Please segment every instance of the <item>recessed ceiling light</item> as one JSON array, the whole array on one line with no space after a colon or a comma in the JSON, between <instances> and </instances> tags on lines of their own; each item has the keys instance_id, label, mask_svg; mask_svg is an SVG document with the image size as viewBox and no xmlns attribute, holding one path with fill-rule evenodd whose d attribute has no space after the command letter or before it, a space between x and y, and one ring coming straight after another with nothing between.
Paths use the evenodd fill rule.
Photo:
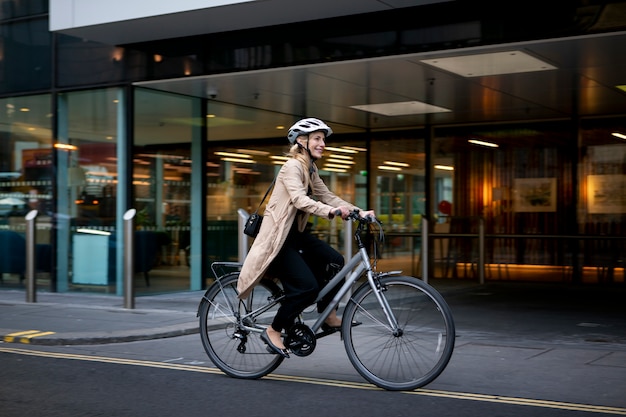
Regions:
<instances>
[{"instance_id":1,"label":"recessed ceiling light","mask_svg":"<svg viewBox=\"0 0 626 417\"><path fill-rule=\"evenodd\" d=\"M621 90L625 92L626 92L626 85L617 85L616 87Z\"/></svg>"},{"instance_id":2,"label":"recessed ceiling light","mask_svg":"<svg viewBox=\"0 0 626 417\"><path fill-rule=\"evenodd\" d=\"M483 141L475 139L469 139L468 142L471 143L482 146L491 147L497 148L499 145L494 143Z\"/></svg>"},{"instance_id":3,"label":"recessed ceiling light","mask_svg":"<svg viewBox=\"0 0 626 417\"><path fill-rule=\"evenodd\" d=\"M465 77L472 77L530 72L550 70L556 69L556 67L521 51L508 51L506 52L487 53L483 54L451 57L421 60L421 62Z\"/></svg>"},{"instance_id":4,"label":"recessed ceiling light","mask_svg":"<svg viewBox=\"0 0 626 417\"><path fill-rule=\"evenodd\" d=\"M395 167L383 165L379 165L378 168L378 169L382 170L391 171L401 171L402 169L398 167Z\"/></svg>"},{"instance_id":5,"label":"recessed ceiling light","mask_svg":"<svg viewBox=\"0 0 626 417\"><path fill-rule=\"evenodd\" d=\"M385 165L403 167L409 167L410 165L408 163L391 161L384 161L384 163Z\"/></svg>"},{"instance_id":6,"label":"recessed ceiling light","mask_svg":"<svg viewBox=\"0 0 626 417\"><path fill-rule=\"evenodd\" d=\"M250 155L245 154L241 153L237 153L227 152L218 151L213 153L215 154L215 155L228 157L241 158L252 158L252 156Z\"/></svg>"},{"instance_id":7,"label":"recessed ceiling light","mask_svg":"<svg viewBox=\"0 0 626 417\"><path fill-rule=\"evenodd\" d=\"M449 171L453 171L454 169L454 167L453 166L441 165L434 165L435 170L436 169Z\"/></svg>"},{"instance_id":8,"label":"recessed ceiling light","mask_svg":"<svg viewBox=\"0 0 626 417\"><path fill-rule=\"evenodd\" d=\"M355 149L342 148L327 146L325 149L330 151L347 153L352 154L358 153L358 151L354 150Z\"/></svg>"},{"instance_id":9,"label":"recessed ceiling light","mask_svg":"<svg viewBox=\"0 0 626 417\"><path fill-rule=\"evenodd\" d=\"M410 101L406 102L400 102L384 103L365 105L361 105L349 106L355 109L388 116L397 116L421 114L447 112L452 111L449 109L417 101Z\"/></svg>"}]
</instances>

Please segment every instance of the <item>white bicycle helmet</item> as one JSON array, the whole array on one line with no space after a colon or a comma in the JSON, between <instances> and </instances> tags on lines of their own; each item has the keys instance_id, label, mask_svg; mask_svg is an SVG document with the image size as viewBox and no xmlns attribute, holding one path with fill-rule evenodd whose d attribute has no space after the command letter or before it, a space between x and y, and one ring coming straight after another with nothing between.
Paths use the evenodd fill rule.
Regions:
<instances>
[{"instance_id":1,"label":"white bicycle helmet","mask_svg":"<svg viewBox=\"0 0 626 417\"><path fill-rule=\"evenodd\" d=\"M307 135L313 132L318 131L324 131L326 138L332 134L332 129L328 126L322 121L316 118L305 118L295 123L289 130L287 138L291 144L295 143L297 137L303 135Z\"/></svg>"}]
</instances>

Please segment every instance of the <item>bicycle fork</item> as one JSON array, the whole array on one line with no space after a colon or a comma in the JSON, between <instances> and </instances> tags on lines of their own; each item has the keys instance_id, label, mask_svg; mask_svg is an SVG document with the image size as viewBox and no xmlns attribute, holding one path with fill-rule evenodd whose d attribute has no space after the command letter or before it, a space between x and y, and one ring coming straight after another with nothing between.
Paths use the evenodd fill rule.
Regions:
<instances>
[{"instance_id":1,"label":"bicycle fork","mask_svg":"<svg viewBox=\"0 0 626 417\"><path fill-rule=\"evenodd\" d=\"M396 275L400 273L400 271L392 271L383 273L379 273L374 276L374 273L370 270L368 270L367 275L368 282L372 289L377 300L385 315L393 335L397 337L402 337L403 331L399 326L398 322L384 294L385 288L380 283L380 278L391 275Z\"/></svg>"}]
</instances>

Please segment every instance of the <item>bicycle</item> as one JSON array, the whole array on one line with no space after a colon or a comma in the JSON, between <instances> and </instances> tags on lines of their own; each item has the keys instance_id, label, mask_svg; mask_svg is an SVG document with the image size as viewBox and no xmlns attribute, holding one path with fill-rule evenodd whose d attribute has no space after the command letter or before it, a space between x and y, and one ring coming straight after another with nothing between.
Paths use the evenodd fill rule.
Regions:
<instances>
[{"instance_id":1,"label":"bicycle","mask_svg":"<svg viewBox=\"0 0 626 417\"><path fill-rule=\"evenodd\" d=\"M400 275L402 271L378 272L374 270L378 257L377 246L385 240L382 224L375 218L361 218L355 210L347 219L358 224L354 236L358 250L339 272L320 290L318 300L345 280L331 302L311 326L305 324L301 316L289 330L283 333L285 345L295 356L308 356L314 351L317 339L333 334L336 330L323 330L323 322L328 315L347 295L340 331L348 358L353 366L364 379L381 388L389 390L413 390L428 384L440 375L446 367L452 355L455 341L455 326L450 308L439 292L419 278ZM235 378L258 379L274 371L284 360L283 356L268 352L260 336L266 327L270 325L284 295L277 282L264 277L245 300L239 299L237 289L238 271L224 272L229 268L238 269L242 264L234 262L214 262L211 267L216 279L203 296L198 308L202 344L211 361L224 373ZM374 257L372 262L362 236L363 232L375 232L378 227L378 238L374 233ZM362 276L366 279L352 292L353 287Z\"/></svg>"}]
</instances>

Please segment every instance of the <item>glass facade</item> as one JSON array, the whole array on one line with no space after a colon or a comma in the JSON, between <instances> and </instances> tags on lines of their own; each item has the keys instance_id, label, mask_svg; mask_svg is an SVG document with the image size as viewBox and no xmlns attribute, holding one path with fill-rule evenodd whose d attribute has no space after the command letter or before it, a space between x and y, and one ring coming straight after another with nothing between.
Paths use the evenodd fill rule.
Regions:
<instances>
[{"instance_id":1,"label":"glass facade","mask_svg":"<svg viewBox=\"0 0 626 417\"><path fill-rule=\"evenodd\" d=\"M204 286L207 276L201 262L239 259L238 210L254 211L282 163L287 147L285 128L230 137L227 128L239 122L254 125L259 113L248 108L201 98L201 94L182 95L133 86L133 82L295 65L450 47L442 36L459 48L480 41L512 41L522 35L511 26L500 34L488 16L479 24L451 22L447 33L438 35L434 29L413 30L408 18L397 20L395 28L381 28L375 33L344 33L345 20L329 20L329 35L319 41L305 31L285 41L285 28L269 28L258 37L245 37L246 31L126 46L111 46L47 32L47 2L0 2L0 234L0 276L3 287L22 286L25 258L18 245L7 243L24 239L25 213L37 209L37 284L52 291L89 291L120 294L124 242L121 237L122 215L130 207L136 209L135 281L138 293L188 290ZM354 129L330 136L324 158L318 162L321 176L334 192L362 207L375 209L388 233L383 266L419 275L421 248L430 244L434 277L477 278L479 257L478 232L484 230L486 279L497 280L538 280L560 282L625 282L624 241L626 218L626 141L615 133L626 131L623 117L596 118L438 126L410 125L393 131ZM311 218L312 232L343 250L343 222ZM263 117L294 121L297 105L289 102L284 109L262 109ZM423 220L428 220L433 241L422 242ZM563 29L576 30L563 21L551 21Z\"/></svg>"}]
</instances>

